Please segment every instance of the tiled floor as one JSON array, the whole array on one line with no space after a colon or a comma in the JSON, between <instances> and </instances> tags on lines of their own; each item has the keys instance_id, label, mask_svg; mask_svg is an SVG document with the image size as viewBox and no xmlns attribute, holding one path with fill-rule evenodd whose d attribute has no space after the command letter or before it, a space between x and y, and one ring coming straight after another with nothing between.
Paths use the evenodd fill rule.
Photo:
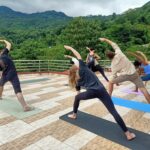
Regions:
<instances>
[{"instance_id":1,"label":"tiled floor","mask_svg":"<svg viewBox=\"0 0 150 150\"><path fill-rule=\"evenodd\" d=\"M27 102L37 108L42 109L42 112L24 119L20 120L0 110L0 150L64 150L79 150L77 149L86 150L127 150L128 148L111 141L80 128L72 125L59 119L59 117L71 111L74 98L76 92L71 90L68 86L66 86L68 80L66 75L48 74L42 75L20 75L20 80L24 81L34 79L49 78L49 80L38 82L22 84L22 88L24 96ZM150 133L150 114L133 110L131 109L119 106L116 106L118 111L125 121L128 126L136 129L146 133ZM82 102L81 101L80 110L105 119L114 122L114 120L103 105L103 104L96 99ZM134 85L128 82L125 83L118 86L116 86L113 95L119 97L126 99L135 100L146 102L145 98L142 95L130 94L121 91L124 88L129 89L133 89ZM9 83L5 86L4 97L15 98L11 85ZM97 74L99 78L104 85L107 85L105 80L98 74ZM149 89L150 92L150 85L148 85Z\"/></svg>"}]
</instances>

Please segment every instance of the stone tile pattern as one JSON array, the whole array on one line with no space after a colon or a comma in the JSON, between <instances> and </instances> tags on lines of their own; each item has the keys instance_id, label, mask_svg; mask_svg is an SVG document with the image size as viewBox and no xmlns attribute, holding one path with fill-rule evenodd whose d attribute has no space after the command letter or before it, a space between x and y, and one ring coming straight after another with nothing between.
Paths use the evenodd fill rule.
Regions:
<instances>
[{"instance_id":1,"label":"stone tile pattern","mask_svg":"<svg viewBox=\"0 0 150 150\"><path fill-rule=\"evenodd\" d=\"M34 83L21 84L24 96L27 102L31 105L38 108L42 109L42 112L24 119L20 120L0 110L0 150L65 150L79 150L77 149L86 150L115 150L127 150L128 148L103 138L83 129L76 126L70 124L59 119L60 116L72 111L72 106L76 92L72 90L66 85L68 81L68 77L64 75L50 74L44 74L40 75L36 74L31 75L20 75L20 80L24 81L26 80L48 78L50 80ZM149 113L140 112L127 108L116 106L116 108L123 118L128 126L144 132L146 133L150 133L150 117ZM89 101L82 101L79 109L85 112L108 120L114 122L114 120L103 105L98 99L94 99ZM134 85L128 82L126 82L117 87L116 85L113 95L119 97L127 99L134 100L142 101L146 102L143 96L132 94L123 93L120 89L127 88L134 89ZM5 85L4 97L10 97L14 100L16 100L13 90L9 83ZM100 76L102 75L97 74L102 83L107 86L106 81ZM150 92L150 84L148 83L147 87ZM107 73L108 78L110 73Z\"/></svg>"}]
</instances>

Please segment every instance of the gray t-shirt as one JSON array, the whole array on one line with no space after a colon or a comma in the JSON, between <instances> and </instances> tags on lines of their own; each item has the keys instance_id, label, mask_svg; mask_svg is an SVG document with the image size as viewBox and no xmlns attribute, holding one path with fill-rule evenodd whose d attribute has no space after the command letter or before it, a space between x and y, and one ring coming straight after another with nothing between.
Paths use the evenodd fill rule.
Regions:
<instances>
[{"instance_id":1,"label":"gray t-shirt","mask_svg":"<svg viewBox=\"0 0 150 150\"><path fill-rule=\"evenodd\" d=\"M104 88L103 84L99 81L98 77L92 72L82 60L79 60L79 73L80 79L78 81L77 86L81 86L87 89L95 89Z\"/></svg>"},{"instance_id":2,"label":"gray t-shirt","mask_svg":"<svg viewBox=\"0 0 150 150\"><path fill-rule=\"evenodd\" d=\"M94 62L94 56L89 54L88 57L88 62L91 63L89 62Z\"/></svg>"}]
</instances>

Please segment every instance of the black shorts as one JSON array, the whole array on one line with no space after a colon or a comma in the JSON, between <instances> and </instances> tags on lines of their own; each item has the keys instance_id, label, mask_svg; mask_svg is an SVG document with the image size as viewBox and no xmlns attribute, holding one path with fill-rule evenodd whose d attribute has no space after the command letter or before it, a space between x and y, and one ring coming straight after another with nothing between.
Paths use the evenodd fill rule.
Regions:
<instances>
[{"instance_id":1,"label":"black shorts","mask_svg":"<svg viewBox=\"0 0 150 150\"><path fill-rule=\"evenodd\" d=\"M104 72L104 69L99 65L95 65L97 66L93 66L92 71L94 72L99 71L100 72Z\"/></svg>"},{"instance_id":2,"label":"black shorts","mask_svg":"<svg viewBox=\"0 0 150 150\"><path fill-rule=\"evenodd\" d=\"M94 61L92 61L87 64L87 65L89 69L92 69L94 66Z\"/></svg>"},{"instance_id":3,"label":"black shorts","mask_svg":"<svg viewBox=\"0 0 150 150\"><path fill-rule=\"evenodd\" d=\"M17 74L15 75L10 78L6 77L8 76L3 75L0 80L0 86L4 86L6 82L9 82L7 81L11 82L12 85L14 89L14 91L16 94L23 91L21 91L20 82Z\"/></svg>"}]
</instances>

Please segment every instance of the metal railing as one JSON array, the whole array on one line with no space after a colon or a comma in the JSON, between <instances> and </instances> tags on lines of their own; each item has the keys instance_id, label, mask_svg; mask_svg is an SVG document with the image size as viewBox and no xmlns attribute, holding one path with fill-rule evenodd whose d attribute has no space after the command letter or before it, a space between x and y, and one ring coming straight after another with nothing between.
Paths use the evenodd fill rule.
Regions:
<instances>
[{"instance_id":1,"label":"metal railing","mask_svg":"<svg viewBox=\"0 0 150 150\"><path fill-rule=\"evenodd\" d=\"M63 72L67 70L68 70L71 65L69 60L14 60L15 65L17 70L17 72L40 72L38 73L45 72ZM99 62L104 68L108 68L110 65L110 61L106 60L100 60Z\"/></svg>"}]
</instances>

